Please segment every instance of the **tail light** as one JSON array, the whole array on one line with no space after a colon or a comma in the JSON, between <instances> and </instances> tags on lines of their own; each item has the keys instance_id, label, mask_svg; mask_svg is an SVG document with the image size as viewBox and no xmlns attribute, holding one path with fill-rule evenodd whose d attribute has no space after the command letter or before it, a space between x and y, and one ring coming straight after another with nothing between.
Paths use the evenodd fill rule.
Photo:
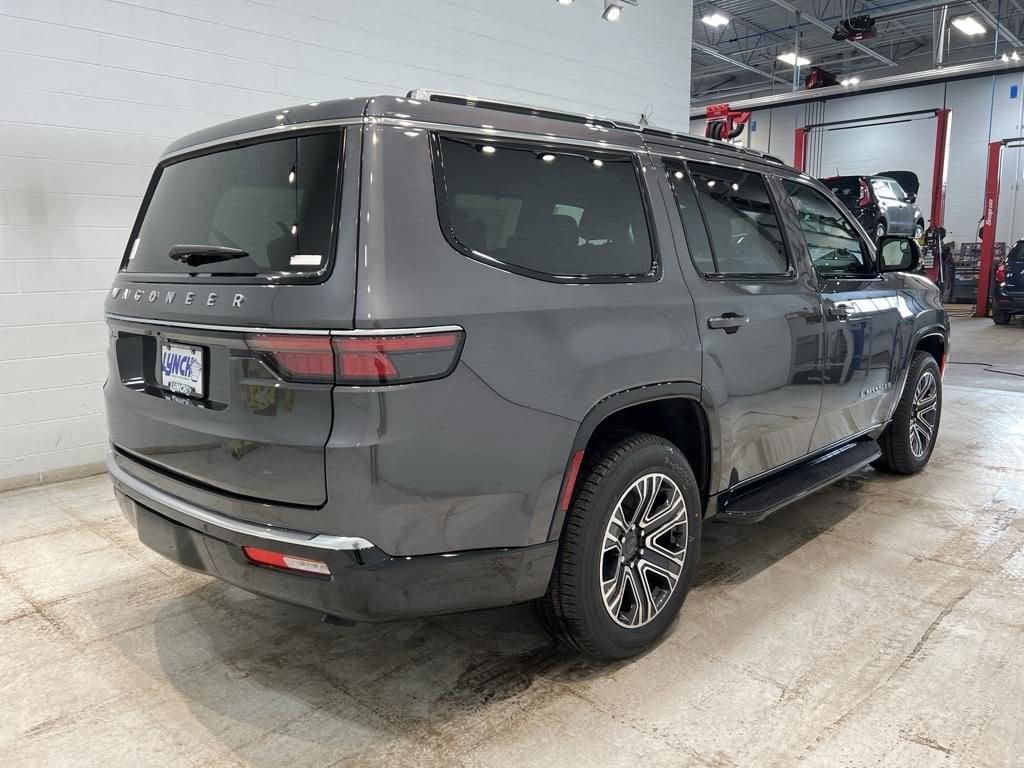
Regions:
<instances>
[{"instance_id":1,"label":"tail light","mask_svg":"<svg viewBox=\"0 0 1024 768\"><path fill-rule=\"evenodd\" d=\"M1000 262L997 266L995 272L995 281L1002 284L1006 279L1006 262Z\"/></svg>"},{"instance_id":2,"label":"tail light","mask_svg":"<svg viewBox=\"0 0 1024 768\"><path fill-rule=\"evenodd\" d=\"M870 205L871 201L871 197L870 188L866 180L860 179L859 181L860 195L857 202L858 207L866 207Z\"/></svg>"},{"instance_id":3,"label":"tail light","mask_svg":"<svg viewBox=\"0 0 1024 768\"><path fill-rule=\"evenodd\" d=\"M399 333L373 333L326 335L259 334L245 337L247 345L265 361L279 376L289 381L354 385L375 385L417 382L445 377L453 371L458 361L464 341L464 332L460 328Z\"/></svg>"}]
</instances>

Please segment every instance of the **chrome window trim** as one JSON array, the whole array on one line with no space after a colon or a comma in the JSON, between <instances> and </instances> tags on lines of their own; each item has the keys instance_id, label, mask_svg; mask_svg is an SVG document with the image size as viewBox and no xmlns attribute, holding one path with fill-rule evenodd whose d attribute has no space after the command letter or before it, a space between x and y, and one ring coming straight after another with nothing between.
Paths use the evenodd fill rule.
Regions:
<instances>
[{"instance_id":1,"label":"chrome window trim","mask_svg":"<svg viewBox=\"0 0 1024 768\"><path fill-rule=\"evenodd\" d=\"M107 471L116 482L148 499L166 507L185 517L222 529L264 540L334 551L374 549L373 543L363 538L325 534L313 534L306 532L246 522L219 514L197 506L134 477L116 464L113 451L109 451L106 458Z\"/></svg>"}]
</instances>

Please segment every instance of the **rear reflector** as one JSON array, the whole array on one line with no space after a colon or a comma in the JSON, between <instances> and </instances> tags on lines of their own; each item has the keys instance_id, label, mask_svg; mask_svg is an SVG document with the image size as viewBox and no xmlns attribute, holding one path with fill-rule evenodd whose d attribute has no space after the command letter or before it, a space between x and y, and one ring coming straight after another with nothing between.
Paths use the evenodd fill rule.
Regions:
<instances>
[{"instance_id":1,"label":"rear reflector","mask_svg":"<svg viewBox=\"0 0 1024 768\"><path fill-rule=\"evenodd\" d=\"M571 459L569 468L566 474L559 506L559 511L567 511L571 502L574 489L584 454L584 450L578 450L573 455Z\"/></svg>"},{"instance_id":2,"label":"rear reflector","mask_svg":"<svg viewBox=\"0 0 1024 768\"><path fill-rule=\"evenodd\" d=\"M321 575L331 575L328 565L324 562L253 547L243 546L243 552L250 561L257 564L288 570Z\"/></svg>"},{"instance_id":3,"label":"rear reflector","mask_svg":"<svg viewBox=\"0 0 1024 768\"><path fill-rule=\"evenodd\" d=\"M246 337L246 344L279 376L288 381L350 385L376 385L414 382L442 378L454 371L463 345L464 331L458 329L397 334L380 333L347 335L255 334Z\"/></svg>"}]
</instances>

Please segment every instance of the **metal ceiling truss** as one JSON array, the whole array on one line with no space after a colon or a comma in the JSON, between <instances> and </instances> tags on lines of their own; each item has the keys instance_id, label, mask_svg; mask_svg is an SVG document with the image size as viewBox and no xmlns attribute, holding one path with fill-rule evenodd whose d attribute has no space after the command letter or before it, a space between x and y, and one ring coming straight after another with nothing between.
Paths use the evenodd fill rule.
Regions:
<instances>
[{"instance_id":1,"label":"metal ceiling truss","mask_svg":"<svg viewBox=\"0 0 1024 768\"><path fill-rule=\"evenodd\" d=\"M800 55L838 75L867 73L876 70L882 75L896 67L920 69L931 67L939 8L948 7L948 18L972 13L990 32L973 39L954 31L950 35L946 56L952 56L951 63L989 60L997 53L1019 49L1024 56L1024 0L808 0L696 0L694 7L694 38L691 92L696 100L769 90L789 90L792 86L792 67L779 63L777 56L794 51L798 26ZM832 32L841 19L864 14L871 15L877 22L877 37L859 42L833 41ZM730 24L715 29L700 22L701 16L716 10L730 18Z\"/></svg>"}]
</instances>

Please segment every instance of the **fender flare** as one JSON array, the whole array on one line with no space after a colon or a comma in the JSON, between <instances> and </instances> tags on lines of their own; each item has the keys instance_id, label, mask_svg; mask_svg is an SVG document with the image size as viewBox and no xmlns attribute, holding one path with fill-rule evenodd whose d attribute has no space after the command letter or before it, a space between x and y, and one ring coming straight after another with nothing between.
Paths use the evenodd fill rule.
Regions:
<instances>
[{"instance_id":1,"label":"fender flare","mask_svg":"<svg viewBox=\"0 0 1024 768\"><path fill-rule=\"evenodd\" d=\"M708 466L703 468L709 487L714 481L720 461L720 434L715 402L708 390L696 382L680 381L643 385L611 394L594 405L580 422L568 456L559 489L558 499L561 499L572 471L573 457L579 452L585 450L597 427L612 415L633 406L669 399L686 399L696 404L703 414L702 437L708 448L706 462ZM560 537L566 514L557 501L548 534L548 541L555 540ZM710 488L705 489L709 495L714 493Z\"/></svg>"}]
</instances>

